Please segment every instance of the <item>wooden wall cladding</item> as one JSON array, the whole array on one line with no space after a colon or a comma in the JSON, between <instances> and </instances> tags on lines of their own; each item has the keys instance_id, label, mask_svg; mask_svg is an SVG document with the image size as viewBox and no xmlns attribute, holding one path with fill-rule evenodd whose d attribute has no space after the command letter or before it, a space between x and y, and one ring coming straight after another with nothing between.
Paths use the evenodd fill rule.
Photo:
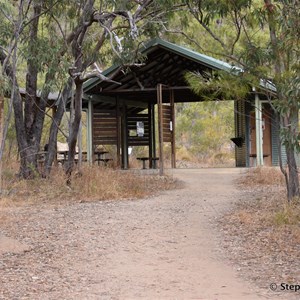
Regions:
<instances>
[{"instance_id":1,"label":"wooden wall cladding","mask_svg":"<svg viewBox=\"0 0 300 300\"><path fill-rule=\"evenodd\" d=\"M103 145L115 145L117 144L118 136L118 122L116 112L115 110L103 110L99 111L94 111L93 114L93 142L94 146Z\"/></svg>"},{"instance_id":2,"label":"wooden wall cladding","mask_svg":"<svg viewBox=\"0 0 300 300\"><path fill-rule=\"evenodd\" d=\"M128 139L128 145L131 146L148 146L150 142L150 140L149 115L147 114L132 114L127 116L127 125L129 134ZM144 127L144 132L143 136L138 136L137 133L137 122L142 122ZM133 133L132 135L130 134Z\"/></svg>"},{"instance_id":3,"label":"wooden wall cladding","mask_svg":"<svg viewBox=\"0 0 300 300\"><path fill-rule=\"evenodd\" d=\"M163 123L163 142L172 142L172 135L173 133L171 129L172 115L172 107L169 105L162 105Z\"/></svg>"}]
</instances>

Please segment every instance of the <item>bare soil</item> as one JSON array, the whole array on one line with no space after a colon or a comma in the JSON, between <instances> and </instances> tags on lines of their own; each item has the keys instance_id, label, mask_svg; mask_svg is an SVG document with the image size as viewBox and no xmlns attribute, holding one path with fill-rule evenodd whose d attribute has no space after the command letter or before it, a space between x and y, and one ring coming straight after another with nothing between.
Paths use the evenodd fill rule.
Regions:
<instances>
[{"instance_id":1,"label":"bare soil","mask_svg":"<svg viewBox=\"0 0 300 300\"><path fill-rule=\"evenodd\" d=\"M0 237L0 299L199 299L220 300L293 299L290 293L274 293L269 288L271 279L264 282L247 281L252 270L241 272L231 259L231 248L224 245L225 233L220 226L220 219L233 208L241 193L234 182L243 170L233 169L195 169L175 170L169 175L177 177L185 183L183 188L164 192L158 196L136 200L119 200L88 202L63 203L64 199L60 199L59 204L26 205L18 207L2 209L0 213ZM229 240L235 238L228 235Z\"/></svg>"}]
</instances>

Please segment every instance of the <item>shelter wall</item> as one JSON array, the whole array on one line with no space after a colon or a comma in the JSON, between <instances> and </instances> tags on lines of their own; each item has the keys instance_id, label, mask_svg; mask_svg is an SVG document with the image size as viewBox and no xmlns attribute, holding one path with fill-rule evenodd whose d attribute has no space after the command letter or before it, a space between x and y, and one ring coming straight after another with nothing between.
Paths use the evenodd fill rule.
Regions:
<instances>
[{"instance_id":1,"label":"shelter wall","mask_svg":"<svg viewBox=\"0 0 300 300\"><path fill-rule=\"evenodd\" d=\"M244 167L248 166L248 146L247 127L246 106L245 101L235 101L234 105L235 109L235 137L243 139L242 140L242 142L240 146L235 148L235 152L236 166L239 167Z\"/></svg>"},{"instance_id":2,"label":"shelter wall","mask_svg":"<svg viewBox=\"0 0 300 300\"><path fill-rule=\"evenodd\" d=\"M274 112L274 117L272 120L272 132L271 130L272 136L272 165L275 166L279 166L280 163L279 158L279 154L281 150L281 154L282 161L285 166L286 162L286 153L285 146L283 145L281 145L281 149L280 149L279 145L280 141L280 131L278 121L276 118L275 114Z\"/></svg>"},{"instance_id":3,"label":"shelter wall","mask_svg":"<svg viewBox=\"0 0 300 300\"><path fill-rule=\"evenodd\" d=\"M241 147L236 147L236 167L250 167L255 166L256 143L255 138L255 131L253 130L255 126L254 103L245 101L235 101L235 131L236 137L243 137L243 142ZM275 113L271 108L269 104L263 103L263 117L265 124L263 146L264 156L264 165L269 166L279 166L279 154L281 150L282 164L286 164L286 153L284 145L282 145L280 150L279 144L280 138L279 139L280 132ZM300 162L300 155L297 160Z\"/></svg>"}]
</instances>

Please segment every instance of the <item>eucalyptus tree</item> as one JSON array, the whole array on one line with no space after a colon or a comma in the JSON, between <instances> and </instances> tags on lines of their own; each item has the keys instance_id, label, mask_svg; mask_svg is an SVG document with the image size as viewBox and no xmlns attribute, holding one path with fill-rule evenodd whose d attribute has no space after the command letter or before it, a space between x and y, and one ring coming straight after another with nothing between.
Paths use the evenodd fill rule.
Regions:
<instances>
[{"instance_id":1,"label":"eucalyptus tree","mask_svg":"<svg viewBox=\"0 0 300 300\"><path fill-rule=\"evenodd\" d=\"M0 26L0 57L3 71L9 79L12 85L12 95L19 152L21 157L20 174L23 178L33 178L37 173L37 154L40 148L40 144L49 93L61 87L61 93L51 125L49 137L48 153L45 166L45 174L49 175L54 157L57 134L62 117L66 109L66 104L71 95L73 111L73 116L70 121L70 132L68 137L69 151L69 160L66 166L66 172L69 176L73 171L75 150L81 117L82 89L84 81L94 75L103 76L98 72L91 74L87 72L88 67L98 61L105 61L104 55L109 53L110 57L119 61L128 67L133 63L132 58L143 37L157 32L170 13L182 7L181 1L162 1L144 0L118 1L110 0L106 1L96 0L66 0L62 1L48 0L21 0L10 3L0 0L0 14L4 21ZM21 98L17 82L25 83L26 93L24 102ZM26 63L26 78L16 71L22 61ZM41 93L38 97L37 89L41 89ZM111 79L102 77L103 81Z\"/></svg>"},{"instance_id":2,"label":"eucalyptus tree","mask_svg":"<svg viewBox=\"0 0 300 300\"><path fill-rule=\"evenodd\" d=\"M92 76L98 75L102 80L111 80L104 77L98 72L98 74L86 72L87 68L97 61L102 59L107 48L111 50L112 57L125 67L128 68L133 64L137 53L136 49L145 37L157 33L162 24L172 12L178 10L182 6L181 1L154 1L150 0L136 1L100 1L88 0L81 3L81 8L77 13L77 26L69 35L66 40L70 47L73 63L69 68L70 77L64 91L63 95L68 95L71 88L71 81L75 86L75 91L73 98L74 115L71 119L70 133L68 138L69 150L66 172L69 176L73 170L75 151L81 116L82 98L82 91L83 83ZM60 102L58 107L57 114L54 118L56 121L51 128L49 143L49 154L46 166L46 172L48 175L52 162L54 150L57 131L57 123L59 123L65 106L65 100Z\"/></svg>"},{"instance_id":3,"label":"eucalyptus tree","mask_svg":"<svg viewBox=\"0 0 300 300\"><path fill-rule=\"evenodd\" d=\"M286 148L287 160L287 167L280 165L286 181L288 201L300 195L298 174L295 156L300 149L299 144L300 137L298 119L299 112L300 84L300 2L296 0L283 0L273 1L269 0L259 1L241 0L237 1L227 0L218 1L214 0L186 0L190 13L198 25L217 46L217 55L234 64L242 67L243 71L238 77L225 78L231 82L238 81L243 90L247 85L258 89L261 83L272 85L276 88L276 95L268 95L271 104L279 116L281 131L281 141ZM218 85L222 85L220 78L208 80L200 76L196 76L198 80L198 90L207 89L208 83L212 84L213 80ZM226 31L220 29L224 24ZM192 79L195 84L195 75Z\"/></svg>"}]
</instances>

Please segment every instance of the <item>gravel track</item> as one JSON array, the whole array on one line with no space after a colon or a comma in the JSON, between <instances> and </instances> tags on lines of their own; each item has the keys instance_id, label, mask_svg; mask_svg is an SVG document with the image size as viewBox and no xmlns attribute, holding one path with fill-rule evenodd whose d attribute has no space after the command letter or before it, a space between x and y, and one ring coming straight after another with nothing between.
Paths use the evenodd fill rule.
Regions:
<instances>
[{"instance_id":1,"label":"gravel track","mask_svg":"<svg viewBox=\"0 0 300 300\"><path fill-rule=\"evenodd\" d=\"M266 288L260 288L243 280L229 263L224 249L220 249L221 232L216 227L217 219L230 209L239 193L233 183L242 171L233 169L195 169L170 171L172 176L177 177L185 183L183 188L166 192L154 197L138 200L87 202L59 205L24 206L12 209L6 209L5 214L9 222L3 222L1 226L0 249L0 299L163 299L181 299L238 300L275 299Z\"/></svg>"}]
</instances>

